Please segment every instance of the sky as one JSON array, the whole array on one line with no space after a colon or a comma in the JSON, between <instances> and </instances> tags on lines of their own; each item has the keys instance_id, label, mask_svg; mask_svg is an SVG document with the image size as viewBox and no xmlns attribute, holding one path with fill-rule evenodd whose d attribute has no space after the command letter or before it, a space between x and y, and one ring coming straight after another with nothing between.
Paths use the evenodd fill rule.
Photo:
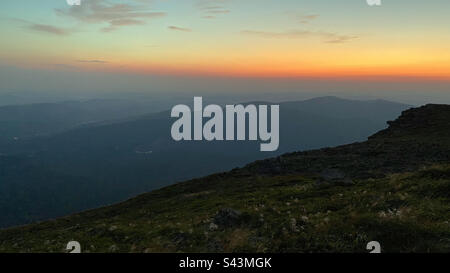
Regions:
<instances>
[{"instance_id":1,"label":"sky","mask_svg":"<svg viewBox=\"0 0 450 273\"><path fill-rule=\"evenodd\" d=\"M63 79L75 74L80 79L87 78L84 88L110 88L118 84L105 83L111 77L117 80L117 75L127 80L122 85L134 90L143 88L144 84L138 87L136 77L154 78L162 89L168 76L178 80L189 76L191 81L218 78L225 78L237 81L242 78L259 79L294 79L320 82L325 79L363 83L385 83L384 90L391 88L392 82L403 83L401 90L423 85L441 94L449 87L450 77L450 0L382 0L382 6L369 6L365 0L136 0L81 0L81 6L69 6L65 0L2 0L0 11L0 89L9 90L37 88L52 88L46 80L53 75L58 75L54 89L73 86L73 81ZM28 76L28 87L22 80Z\"/></svg>"}]
</instances>

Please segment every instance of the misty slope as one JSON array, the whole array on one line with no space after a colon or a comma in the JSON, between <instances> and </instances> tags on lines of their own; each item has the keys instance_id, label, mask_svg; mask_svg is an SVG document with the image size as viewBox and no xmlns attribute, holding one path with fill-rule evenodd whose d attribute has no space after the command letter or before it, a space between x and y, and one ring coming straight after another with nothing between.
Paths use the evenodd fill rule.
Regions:
<instances>
[{"instance_id":1,"label":"misty slope","mask_svg":"<svg viewBox=\"0 0 450 273\"><path fill-rule=\"evenodd\" d=\"M332 116L336 118L353 118L357 117L361 119L368 120L378 123L381 122L384 124L386 121L398 116L399 105L397 103L384 100L373 100L363 101L344 99L337 97L329 96L327 97L319 97L303 101L282 103L284 107L287 108L301 109L306 112L317 115Z\"/></svg>"},{"instance_id":2,"label":"misty slope","mask_svg":"<svg viewBox=\"0 0 450 273\"><path fill-rule=\"evenodd\" d=\"M25 158L15 157L0 157L0 163L1 167L0 176L0 205L2 224L4 226L8 226L33 222L53 216L63 215L71 211L77 211L81 209L87 209L104 205L101 201L110 197L108 188L102 184L85 177L66 175L56 172L50 171L35 164Z\"/></svg>"},{"instance_id":3,"label":"misty slope","mask_svg":"<svg viewBox=\"0 0 450 273\"><path fill-rule=\"evenodd\" d=\"M59 96L55 97L55 94L50 94L30 92L10 91L0 90L0 107L4 106L13 105L21 105L30 104L45 103L63 101L68 99L63 96L59 97Z\"/></svg>"},{"instance_id":4,"label":"misty slope","mask_svg":"<svg viewBox=\"0 0 450 273\"><path fill-rule=\"evenodd\" d=\"M0 197L7 196L9 201L1 203L0 212L7 211L8 213L0 213L0 226L22 224L37 220L60 216L85 209L87 204L93 207L119 201L135 195L180 181L242 166L249 162L288 152L332 146L364 140L373 133L385 127L386 115L392 115L390 119L396 118L408 105L389 103L382 102L369 111L356 113L373 102L349 101L329 97L310 101L280 104L280 149L275 153L260 153L258 142L174 142L170 136L170 128L174 120L169 118L169 112L145 115L139 118L97 126L89 126L51 136L17 141L12 145L0 147L0 152L5 159L11 156L22 159L6 165L0 165L0 183L4 180ZM54 186L63 184L68 189L76 188L66 200L62 197L52 199L45 204L48 195L63 196L60 187ZM53 178L44 179L38 170L45 171ZM326 100L329 113L324 105L313 106L321 100ZM82 202L84 196L87 192L91 196L90 201ZM320 113L308 113L303 108L312 110L320 109ZM34 166L26 172L22 171L24 165ZM45 188L46 193L39 191L40 187ZM40 202L41 206L32 206L36 202ZM86 185L77 189L78 184Z\"/></svg>"},{"instance_id":5,"label":"misty slope","mask_svg":"<svg viewBox=\"0 0 450 273\"><path fill-rule=\"evenodd\" d=\"M9 105L0 107L0 143L10 143L17 139L27 138L58 133L70 129L81 126L130 117L145 114L153 111L148 103L142 103L134 101L120 100L88 100L86 101L71 101L55 103L46 103L22 105Z\"/></svg>"},{"instance_id":6,"label":"misty slope","mask_svg":"<svg viewBox=\"0 0 450 273\"><path fill-rule=\"evenodd\" d=\"M365 246L369 241L376 240L380 242L384 252L450 252L450 120L450 105L429 105L406 111L386 129L372 136L368 141L332 148L287 154L279 157L255 162L243 168L178 184L145 194L116 205L86 212L52 221L0 231L0 251L47 252L63 252L68 241L75 240L81 242L84 252L161 252L172 251L195 252L228 252L239 251L262 252L365 252Z\"/></svg>"}]
</instances>

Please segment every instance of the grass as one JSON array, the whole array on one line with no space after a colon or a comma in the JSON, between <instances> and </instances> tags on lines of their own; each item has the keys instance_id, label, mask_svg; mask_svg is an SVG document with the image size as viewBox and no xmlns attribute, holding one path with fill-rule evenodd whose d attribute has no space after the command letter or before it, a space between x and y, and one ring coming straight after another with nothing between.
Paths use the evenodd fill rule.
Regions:
<instances>
[{"instance_id":1,"label":"grass","mask_svg":"<svg viewBox=\"0 0 450 273\"><path fill-rule=\"evenodd\" d=\"M137 197L120 204L67 217L53 221L0 231L0 252L63 252L68 241L75 240L81 243L84 252L366 252L366 244L373 240L380 241L384 252L450 252L450 179L450 165L440 165L409 173L399 173L380 179L357 180L350 184L330 183L319 183L317 178L298 175L272 176L216 175L176 185ZM218 211L228 207L241 212L238 224L230 227L214 227L213 220Z\"/></svg>"}]
</instances>

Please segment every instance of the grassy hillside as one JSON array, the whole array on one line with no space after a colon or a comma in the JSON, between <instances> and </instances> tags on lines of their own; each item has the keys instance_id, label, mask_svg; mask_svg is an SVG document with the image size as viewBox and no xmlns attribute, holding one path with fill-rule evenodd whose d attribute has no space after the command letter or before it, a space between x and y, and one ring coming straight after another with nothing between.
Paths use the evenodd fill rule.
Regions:
<instances>
[{"instance_id":1,"label":"grassy hillside","mask_svg":"<svg viewBox=\"0 0 450 273\"><path fill-rule=\"evenodd\" d=\"M275 158L255 162L243 168L182 183L136 197L123 203L70 216L56 220L0 231L0 252L63 252L68 241L76 240L81 243L83 252L310 252L366 252L365 247L368 241L376 240L381 242L383 252L450 252L450 106L438 105L429 105L405 111L399 119L391 123L389 128L376 134L366 142L326 149L288 154Z\"/></svg>"}]
</instances>

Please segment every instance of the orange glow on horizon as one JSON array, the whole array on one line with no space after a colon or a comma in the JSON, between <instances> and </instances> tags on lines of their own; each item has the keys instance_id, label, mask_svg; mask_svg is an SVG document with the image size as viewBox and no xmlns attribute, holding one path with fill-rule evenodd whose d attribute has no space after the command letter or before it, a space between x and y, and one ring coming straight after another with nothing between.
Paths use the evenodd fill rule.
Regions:
<instances>
[{"instance_id":1,"label":"orange glow on horizon","mask_svg":"<svg viewBox=\"0 0 450 273\"><path fill-rule=\"evenodd\" d=\"M38 58L32 62L9 62L9 64L27 69L65 70L69 71L111 73L116 74L155 75L222 77L251 78L308 78L342 80L353 79L357 80L404 81L425 80L450 81L450 67L443 64L439 66L435 64L431 64L427 66L422 65L372 66L343 65L313 66L288 65L280 63L276 65L269 63L265 63L257 64L253 63L241 64L235 64L231 62L225 64L197 63L172 64L143 61L118 60L102 64L88 64L77 62L72 63L64 67L48 63L44 65ZM70 63L70 60L63 60L64 63Z\"/></svg>"},{"instance_id":2,"label":"orange glow on horizon","mask_svg":"<svg viewBox=\"0 0 450 273\"><path fill-rule=\"evenodd\" d=\"M358 68L354 67L348 68L328 68L318 67L314 68L278 67L271 67L265 66L257 67L249 66L245 67L228 65L229 66L219 66L197 65L190 66L184 65L140 64L128 64L126 65L105 67L104 71L111 72L128 73L146 75L168 75L191 76L237 77L242 78L326 78L338 79L340 78L353 79L365 79L369 80L378 79L383 80L406 79L410 80L417 79L424 79L450 81L450 68L441 67L443 68L435 67L422 68L403 66L405 67L364 67Z\"/></svg>"}]
</instances>

